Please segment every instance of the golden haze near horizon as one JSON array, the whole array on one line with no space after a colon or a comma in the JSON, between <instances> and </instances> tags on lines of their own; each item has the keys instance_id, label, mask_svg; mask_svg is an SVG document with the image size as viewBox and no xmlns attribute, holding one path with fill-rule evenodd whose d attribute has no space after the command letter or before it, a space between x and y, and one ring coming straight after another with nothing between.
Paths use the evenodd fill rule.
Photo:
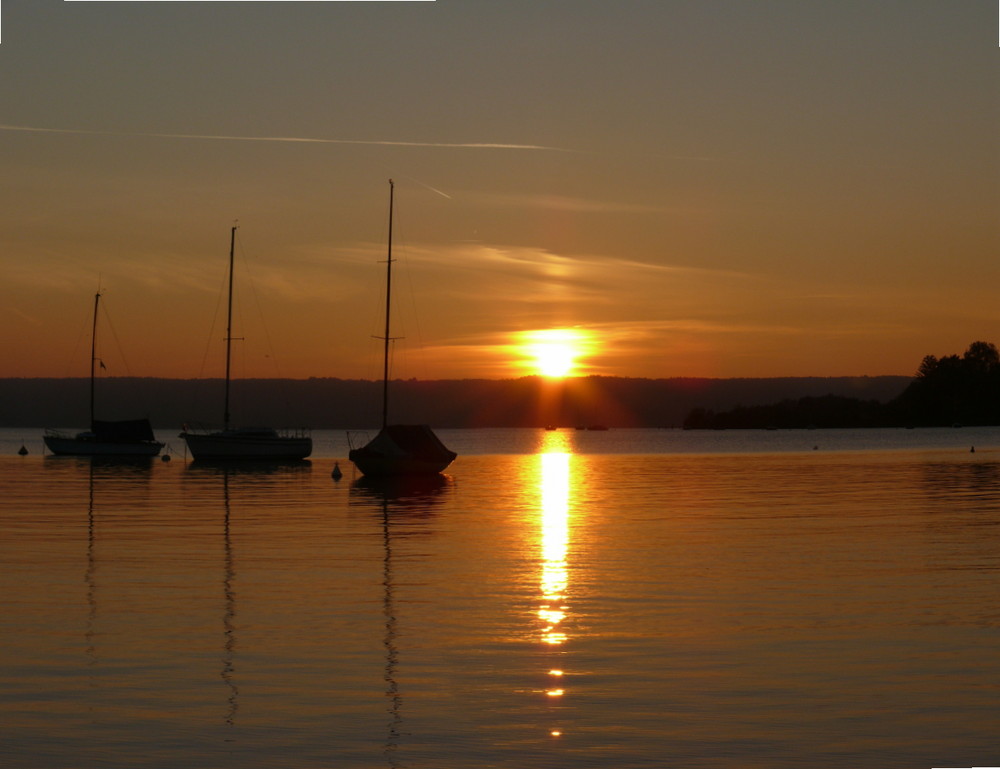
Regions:
<instances>
[{"instance_id":1,"label":"golden haze near horizon","mask_svg":"<svg viewBox=\"0 0 1000 769\"><path fill-rule=\"evenodd\" d=\"M112 325L101 325L100 354L109 374L177 378L222 375L224 324L221 316L230 224L239 219L235 376L374 378L381 376L380 342L389 177L396 179L393 376L424 379L571 375L752 377L912 374L924 355L960 353L973 341L1000 339L1000 312L994 299L1000 238L1000 71L996 64L996 7L984 1L831 6L819 3L635 2L622 9L606 2L528 2L502 4L362 3L5 3L0 61L0 153L0 237L3 376L84 376L88 368L89 313L99 288Z\"/></svg>"}]
</instances>

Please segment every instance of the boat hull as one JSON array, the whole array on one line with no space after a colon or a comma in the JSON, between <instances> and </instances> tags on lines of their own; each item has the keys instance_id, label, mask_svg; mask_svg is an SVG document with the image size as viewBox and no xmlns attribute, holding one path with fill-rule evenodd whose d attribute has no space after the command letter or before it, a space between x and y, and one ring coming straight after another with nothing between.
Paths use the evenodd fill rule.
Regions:
<instances>
[{"instance_id":1,"label":"boat hull","mask_svg":"<svg viewBox=\"0 0 1000 769\"><path fill-rule=\"evenodd\" d=\"M363 447L352 449L349 453L349 458L363 475L373 477L389 477L431 475L441 474L456 457L456 453L446 448L427 425L390 425L383 428L377 436Z\"/></svg>"},{"instance_id":2,"label":"boat hull","mask_svg":"<svg viewBox=\"0 0 1000 769\"><path fill-rule=\"evenodd\" d=\"M451 463L451 458L434 461L428 461L405 457L388 457L368 452L363 448L350 451L349 458L363 475L371 477L388 477L437 475L443 472Z\"/></svg>"},{"instance_id":3,"label":"boat hull","mask_svg":"<svg viewBox=\"0 0 1000 769\"><path fill-rule=\"evenodd\" d=\"M152 457L159 454L164 444L159 442L110 442L81 438L45 435L43 439L46 446L53 454L67 456L98 456L121 457Z\"/></svg>"},{"instance_id":4,"label":"boat hull","mask_svg":"<svg viewBox=\"0 0 1000 769\"><path fill-rule=\"evenodd\" d=\"M303 460L312 453L312 441L311 437L295 436L259 436L221 433L198 434L185 432L180 435L185 441L194 460Z\"/></svg>"}]
</instances>

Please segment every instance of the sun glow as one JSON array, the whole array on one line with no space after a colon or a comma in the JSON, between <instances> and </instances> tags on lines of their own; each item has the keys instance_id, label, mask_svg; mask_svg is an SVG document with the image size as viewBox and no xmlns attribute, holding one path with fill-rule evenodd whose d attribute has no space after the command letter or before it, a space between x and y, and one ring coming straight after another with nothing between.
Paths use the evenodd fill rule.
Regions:
<instances>
[{"instance_id":1,"label":"sun glow","mask_svg":"<svg viewBox=\"0 0 1000 769\"><path fill-rule=\"evenodd\" d=\"M577 329L549 329L524 332L519 341L520 348L528 361L527 365L533 366L540 375L552 378L562 378L570 375L577 366L577 360L588 352L591 342L589 335Z\"/></svg>"}]
</instances>

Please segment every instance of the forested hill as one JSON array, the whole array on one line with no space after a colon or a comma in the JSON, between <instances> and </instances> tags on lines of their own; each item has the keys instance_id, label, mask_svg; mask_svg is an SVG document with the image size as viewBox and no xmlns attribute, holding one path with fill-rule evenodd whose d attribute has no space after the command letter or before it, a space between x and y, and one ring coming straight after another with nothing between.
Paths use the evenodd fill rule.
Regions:
<instances>
[{"instance_id":1,"label":"forested hill","mask_svg":"<svg viewBox=\"0 0 1000 769\"><path fill-rule=\"evenodd\" d=\"M718 411L791 399L832 395L866 400L887 401L901 394L913 378L900 376L871 377L722 379L677 378L657 379L587 377L553 381L536 377L502 380L393 381L390 385L390 420L397 423L420 422L439 427L493 427L606 425L610 427L678 427L694 407ZM235 425L303 426L318 429L362 429L377 426L381 412L381 382L333 379L283 380L240 380L232 383L231 414ZM223 407L223 381L141 378L106 378L97 382L97 418L120 419L147 416L159 430L179 428L184 424L220 427ZM0 427L82 428L88 424L89 381L85 379L0 379Z\"/></svg>"},{"instance_id":2,"label":"forested hill","mask_svg":"<svg viewBox=\"0 0 1000 769\"><path fill-rule=\"evenodd\" d=\"M955 354L939 358L930 354L924 358L913 380L896 396L887 401L832 393L821 397L805 396L754 404L747 402L728 410L721 410L702 404L685 418L684 427L691 429L729 429L827 427L903 427L961 425L1000 425L1000 350L992 343L978 341L971 344L962 356Z\"/></svg>"}]
</instances>

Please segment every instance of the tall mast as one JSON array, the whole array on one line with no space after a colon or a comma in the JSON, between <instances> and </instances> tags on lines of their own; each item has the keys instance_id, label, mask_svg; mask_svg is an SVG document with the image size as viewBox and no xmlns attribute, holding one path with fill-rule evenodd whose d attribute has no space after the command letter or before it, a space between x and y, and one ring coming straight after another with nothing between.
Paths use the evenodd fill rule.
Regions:
<instances>
[{"instance_id":1,"label":"tall mast","mask_svg":"<svg viewBox=\"0 0 1000 769\"><path fill-rule=\"evenodd\" d=\"M388 386L389 364L390 330L391 286L392 245L393 211L394 183L391 178L389 182L390 190L389 213L387 271L386 305L385 318L384 347L383 390L382 427L386 427L388 420Z\"/></svg>"},{"instance_id":2,"label":"tall mast","mask_svg":"<svg viewBox=\"0 0 1000 769\"><path fill-rule=\"evenodd\" d=\"M233 225L231 232L231 240L229 258L228 301L227 316L226 349L225 387L224 410L224 430L228 430L230 419L230 376L231 360L232 322L233 284L235 235L237 226Z\"/></svg>"},{"instance_id":3,"label":"tall mast","mask_svg":"<svg viewBox=\"0 0 1000 769\"><path fill-rule=\"evenodd\" d=\"M96 352L96 338L97 324L99 300L101 296L99 289L95 296L94 309L92 327L92 337L90 371L90 425L93 430L95 414L95 375L97 359Z\"/></svg>"}]
</instances>

